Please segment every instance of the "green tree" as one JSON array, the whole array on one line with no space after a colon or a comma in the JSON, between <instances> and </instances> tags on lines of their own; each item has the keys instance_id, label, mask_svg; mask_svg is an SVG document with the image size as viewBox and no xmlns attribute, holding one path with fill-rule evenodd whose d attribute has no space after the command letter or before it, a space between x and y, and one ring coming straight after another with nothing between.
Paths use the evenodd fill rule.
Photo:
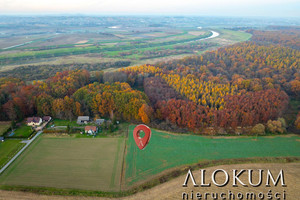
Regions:
<instances>
[{"instance_id":1,"label":"green tree","mask_svg":"<svg viewBox=\"0 0 300 200\"><path fill-rule=\"evenodd\" d=\"M69 124L68 123L66 130L67 133L69 134L71 132L71 128Z\"/></svg>"}]
</instances>

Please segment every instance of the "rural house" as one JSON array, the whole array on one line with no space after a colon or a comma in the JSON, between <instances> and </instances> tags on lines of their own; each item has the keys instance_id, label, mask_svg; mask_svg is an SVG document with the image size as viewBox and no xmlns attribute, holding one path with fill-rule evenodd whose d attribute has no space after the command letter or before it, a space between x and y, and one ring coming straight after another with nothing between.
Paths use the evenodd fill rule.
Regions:
<instances>
[{"instance_id":1,"label":"rural house","mask_svg":"<svg viewBox=\"0 0 300 200\"><path fill-rule=\"evenodd\" d=\"M43 116L42 119L43 122L49 122L52 118L49 116Z\"/></svg>"},{"instance_id":2,"label":"rural house","mask_svg":"<svg viewBox=\"0 0 300 200\"><path fill-rule=\"evenodd\" d=\"M40 126L42 123L42 118L38 117L31 117L27 118L27 125L30 126Z\"/></svg>"},{"instance_id":3,"label":"rural house","mask_svg":"<svg viewBox=\"0 0 300 200\"><path fill-rule=\"evenodd\" d=\"M88 116L78 116L77 123L77 124L81 125L82 124L86 124L90 121L90 117Z\"/></svg>"},{"instance_id":4,"label":"rural house","mask_svg":"<svg viewBox=\"0 0 300 200\"><path fill-rule=\"evenodd\" d=\"M105 121L105 119L96 119L95 122L97 125L102 125Z\"/></svg>"},{"instance_id":5,"label":"rural house","mask_svg":"<svg viewBox=\"0 0 300 200\"><path fill-rule=\"evenodd\" d=\"M92 135L94 135L98 132L98 128L95 126L86 126L85 129L85 133Z\"/></svg>"}]
</instances>

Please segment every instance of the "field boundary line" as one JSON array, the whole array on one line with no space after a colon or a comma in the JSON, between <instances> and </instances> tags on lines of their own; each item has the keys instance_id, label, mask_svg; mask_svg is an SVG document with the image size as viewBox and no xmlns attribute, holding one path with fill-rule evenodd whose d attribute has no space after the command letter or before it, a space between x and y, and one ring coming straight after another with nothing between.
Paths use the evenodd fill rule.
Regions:
<instances>
[{"instance_id":1,"label":"field boundary line","mask_svg":"<svg viewBox=\"0 0 300 200\"><path fill-rule=\"evenodd\" d=\"M22 152L24 152L27 147L43 132L41 131L39 131L32 139L28 140L26 144L12 159L7 163L6 164L4 167L3 166L1 170L0 168L0 174L2 174L10 165L11 164L20 156Z\"/></svg>"},{"instance_id":2,"label":"field boundary line","mask_svg":"<svg viewBox=\"0 0 300 200\"><path fill-rule=\"evenodd\" d=\"M127 130L125 134L125 138L124 143L125 141L123 155L122 166L121 170L120 183L120 191L122 190L123 180L125 180L125 163L127 148L127 142L129 134L129 126L131 125L128 125L127 128Z\"/></svg>"},{"instance_id":3,"label":"field boundary line","mask_svg":"<svg viewBox=\"0 0 300 200\"><path fill-rule=\"evenodd\" d=\"M121 139L119 138L117 142L117 149L114 161L113 168L113 172L111 177L110 186L110 187L114 187L115 185L115 180L117 167L119 158L120 147L121 143Z\"/></svg>"}]
</instances>

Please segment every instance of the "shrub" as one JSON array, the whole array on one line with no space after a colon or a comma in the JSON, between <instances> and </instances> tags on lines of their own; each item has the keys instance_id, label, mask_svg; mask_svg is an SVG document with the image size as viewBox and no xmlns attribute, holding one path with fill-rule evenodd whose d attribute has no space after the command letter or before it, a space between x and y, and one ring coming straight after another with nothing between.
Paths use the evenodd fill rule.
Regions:
<instances>
[{"instance_id":1,"label":"shrub","mask_svg":"<svg viewBox=\"0 0 300 200\"><path fill-rule=\"evenodd\" d=\"M221 127L222 128L218 128L217 130L217 134L222 135L227 135L228 134L225 129Z\"/></svg>"},{"instance_id":2,"label":"shrub","mask_svg":"<svg viewBox=\"0 0 300 200\"><path fill-rule=\"evenodd\" d=\"M278 133L283 133L285 132L285 128L280 120L269 120L267 123L267 128L271 133L275 133L280 132Z\"/></svg>"},{"instance_id":3,"label":"shrub","mask_svg":"<svg viewBox=\"0 0 300 200\"><path fill-rule=\"evenodd\" d=\"M278 121L280 121L282 125L282 127L286 128L287 126L286 122L284 118L278 118Z\"/></svg>"},{"instance_id":4,"label":"shrub","mask_svg":"<svg viewBox=\"0 0 300 200\"><path fill-rule=\"evenodd\" d=\"M242 127L238 126L240 127L236 127L234 130L234 132L236 135L240 135L244 132L243 131Z\"/></svg>"},{"instance_id":5,"label":"shrub","mask_svg":"<svg viewBox=\"0 0 300 200\"><path fill-rule=\"evenodd\" d=\"M263 124L259 123L260 124L256 124L251 130L251 133L257 135L264 135L265 133L265 126Z\"/></svg>"}]
</instances>

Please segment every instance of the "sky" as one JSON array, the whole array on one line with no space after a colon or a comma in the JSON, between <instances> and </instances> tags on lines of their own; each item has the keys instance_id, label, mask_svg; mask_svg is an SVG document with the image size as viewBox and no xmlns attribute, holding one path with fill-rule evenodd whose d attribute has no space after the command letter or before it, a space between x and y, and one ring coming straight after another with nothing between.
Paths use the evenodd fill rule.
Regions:
<instances>
[{"instance_id":1,"label":"sky","mask_svg":"<svg viewBox=\"0 0 300 200\"><path fill-rule=\"evenodd\" d=\"M0 14L64 14L109 15L189 15L212 16L255 16L278 17L300 17L300 0L0 0Z\"/></svg>"}]
</instances>

